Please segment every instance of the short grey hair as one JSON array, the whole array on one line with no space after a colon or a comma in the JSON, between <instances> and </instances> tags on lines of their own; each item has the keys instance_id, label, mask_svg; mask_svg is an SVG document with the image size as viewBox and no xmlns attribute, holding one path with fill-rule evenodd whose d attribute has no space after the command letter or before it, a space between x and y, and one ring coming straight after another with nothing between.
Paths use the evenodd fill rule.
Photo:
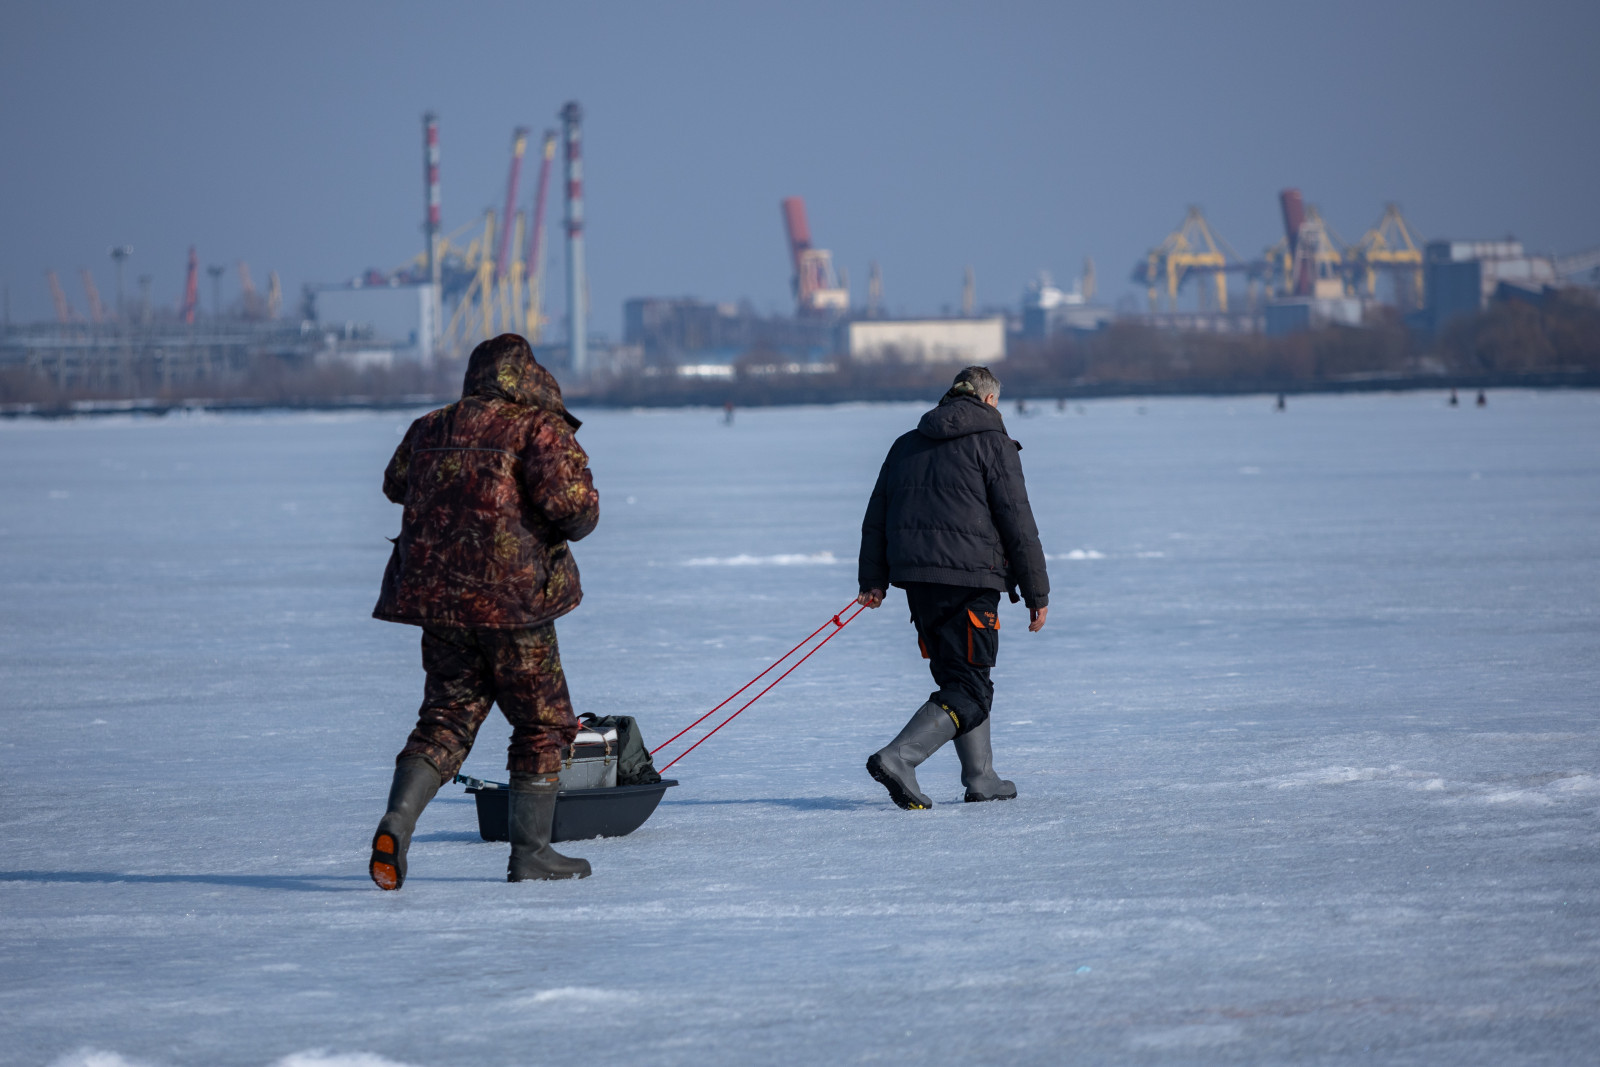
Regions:
<instances>
[{"instance_id":1,"label":"short grey hair","mask_svg":"<svg viewBox=\"0 0 1600 1067\"><path fill-rule=\"evenodd\" d=\"M1001 382L990 369L984 366L968 366L958 373L950 390L951 395L971 395L981 400L992 394L998 396L1001 391Z\"/></svg>"}]
</instances>

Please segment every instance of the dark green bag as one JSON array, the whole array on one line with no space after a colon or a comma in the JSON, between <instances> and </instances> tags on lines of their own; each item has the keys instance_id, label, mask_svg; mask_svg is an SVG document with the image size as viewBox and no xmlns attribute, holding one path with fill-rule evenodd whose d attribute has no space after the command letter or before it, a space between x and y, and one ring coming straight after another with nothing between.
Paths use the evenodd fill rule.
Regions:
<instances>
[{"instance_id":1,"label":"dark green bag","mask_svg":"<svg viewBox=\"0 0 1600 1067\"><path fill-rule=\"evenodd\" d=\"M595 716L591 714L585 714L579 717L586 726L597 729L612 727L617 731L618 754L617 785L621 786L657 783L662 779L654 768L651 756L643 741L636 719L631 716Z\"/></svg>"}]
</instances>

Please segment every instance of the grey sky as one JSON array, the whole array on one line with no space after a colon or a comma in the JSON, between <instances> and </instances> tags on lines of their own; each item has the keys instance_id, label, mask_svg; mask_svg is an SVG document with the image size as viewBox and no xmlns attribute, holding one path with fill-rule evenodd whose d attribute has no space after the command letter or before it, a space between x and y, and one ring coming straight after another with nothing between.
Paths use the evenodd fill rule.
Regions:
<instances>
[{"instance_id":1,"label":"grey sky","mask_svg":"<svg viewBox=\"0 0 1600 1067\"><path fill-rule=\"evenodd\" d=\"M329 281L407 260L421 245L420 112L440 112L445 226L452 229L502 197L512 126L546 127L569 97L584 104L593 326L614 333L627 295L687 295L790 306L778 199L804 195L815 235L863 292L868 259L881 261L890 309L918 313L958 303L964 265L976 267L981 303L1012 303L1040 267L1068 281L1091 254L1108 297L1130 292L1132 264L1197 202L1238 251L1251 256L1279 236L1275 191L1296 184L1346 238L1356 238L1395 199L1426 237L1519 237L1535 248L1566 252L1599 244L1600 4L1400 2L1336 4L715 4L8 3L0 17L0 180L5 211L0 266L18 320L50 316L43 270L55 266L80 310L77 268L90 266L110 299L109 244L135 245L127 277L153 273L157 301L176 302L189 243L207 264L247 259L259 282L277 268L291 300L303 280Z\"/></svg>"}]
</instances>

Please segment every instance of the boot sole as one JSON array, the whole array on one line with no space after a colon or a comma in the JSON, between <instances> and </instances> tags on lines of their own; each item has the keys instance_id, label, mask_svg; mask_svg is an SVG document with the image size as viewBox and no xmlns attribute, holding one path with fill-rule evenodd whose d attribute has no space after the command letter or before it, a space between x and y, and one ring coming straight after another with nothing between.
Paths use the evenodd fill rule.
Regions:
<instances>
[{"instance_id":1,"label":"boot sole","mask_svg":"<svg viewBox=\"0 0 1600 1067\"><path fill-rule=\"evenodd\" d=\"M930 805L925 804L910 794L899 781L882 769L879 757L875 754L866 761L866 769L871 777L885 787L894 803L903 810L927 810Z\"/></svg>"},{"instance_id":2,"label":"boot sole","mask_svg":"<svg viewBox=\"0 0 1600 1067\"><path fill-rule=\"evenodd\" d=\"M400 871L397 860L397 842L391 834L380 831L373 840L371 858L369 864L369 874L375 884L381 889L388 891L398 890L403 884L404 876Z\"/></svg>"},{"instance_id":3,"label":"boot sole","mask_svg":"<svg viewBox=\"0 0 1600 1067\"><path fill-rule=\"evenodd\" d=\"M973 793L967 793L964 798L965 803L971 803L997 801L1004 801L1016 799L1016 794L987 796Z\"/></svg>"},{"instance_id":4,"label":"boot sole","mask_svg":"<svg viewBox=\"0 0 1600 1067\"><path fill-rule=\"evenodd\" d=\"M516 883L528 881L540 881L569 880L587 878L593 872L575 872L568 874L539 874L520 877L514 877L508 874L507 882Z\"/></svg>"}]
</instances>

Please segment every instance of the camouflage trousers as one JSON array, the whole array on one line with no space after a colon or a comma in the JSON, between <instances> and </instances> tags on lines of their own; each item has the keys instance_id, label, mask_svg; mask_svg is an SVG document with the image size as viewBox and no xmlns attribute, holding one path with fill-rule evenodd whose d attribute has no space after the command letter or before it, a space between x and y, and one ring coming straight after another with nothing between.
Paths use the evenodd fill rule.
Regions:
<instances>
[{"instance_id":1,"label":"camouflage trousers","mask_svg":"<svg viewBox=\"0 0 1600 1067\"><path fill-rule=\"evenodd\" d=\"M513 773L556 773L560 768L562 748L570 745L578 729L560 660L554 622L527 629L477 629L425 626L421 643L426 682L417 724L396 760L419 756L428 760L448 783L458 772L493 704L498 704L512 728L507 767Z\"/></svg>"}]
</instances>

